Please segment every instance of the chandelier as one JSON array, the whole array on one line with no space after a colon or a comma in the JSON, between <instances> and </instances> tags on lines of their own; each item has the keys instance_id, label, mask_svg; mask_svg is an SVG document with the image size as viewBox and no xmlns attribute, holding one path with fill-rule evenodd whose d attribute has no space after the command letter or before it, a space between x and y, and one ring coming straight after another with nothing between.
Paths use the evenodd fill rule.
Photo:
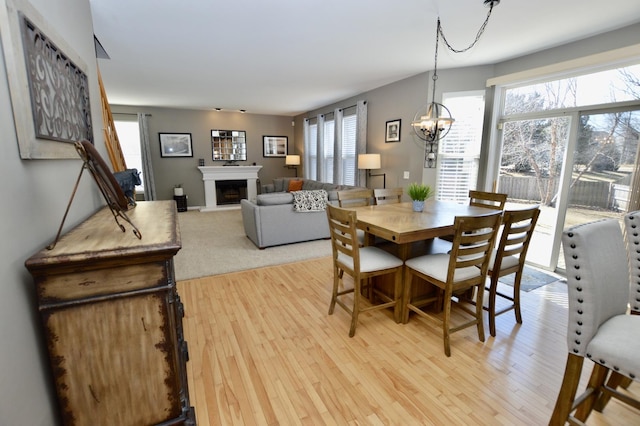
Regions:
<instances>
[{"instance_id":1,"label":"chandelier","mask_svg":"<svg viewBox=\"0 0 640 426\"><path fill-rule=\"evenodd\" d=\"M480 28L474 41L467 47L463 49L454 49L449 43L445 37L439 16L437 22L436 39L434 61L434 69L432 77L432 86L431 101L424 105L417 111L411 124L414 131L417 136L428 144L428 150L425 154L427 167L435 167L435 163L437 150L437 142L448 134L455 120L446 106L435 101L436 85L438 77L437 71L439 42L441 37L447 48L454 53L460 53L465 52L472 48L479 40L483 33L491 15L494 5L499 4L499 0L483 0L485 5L489 8L486 19Z\"/></svg>"}]
</instances>

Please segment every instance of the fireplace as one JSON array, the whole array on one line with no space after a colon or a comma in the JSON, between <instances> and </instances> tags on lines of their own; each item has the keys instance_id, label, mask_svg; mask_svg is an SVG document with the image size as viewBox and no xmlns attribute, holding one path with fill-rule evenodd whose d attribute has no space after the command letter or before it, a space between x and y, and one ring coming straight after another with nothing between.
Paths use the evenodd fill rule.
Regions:
<instances>
[{"instance_id":1,"label":"fireplace","mask_svg":"<svg viewBox=\"0 0 640 426\"><path fill-rule=\"evenodd\" d=\"M198 168L201 172L203 177L205 201L206 206L200 206L200 211L212 211L226 209L240 209L240 199L256 200L257 194L257 190L258 172L262 166L199 166Z\"/></svg>"},{"instance_id":2,"label":"fireplace","mask_svg":"<svg viewBox=\"0 0 640 426\"><path fill-rule=\"evenodd\" d=\"M216 200L218 205L240 204L240 200L247 198L247 180L226 180L224 181L216 181L215 185L216 187Z\"/></svg>"}]
</instances>

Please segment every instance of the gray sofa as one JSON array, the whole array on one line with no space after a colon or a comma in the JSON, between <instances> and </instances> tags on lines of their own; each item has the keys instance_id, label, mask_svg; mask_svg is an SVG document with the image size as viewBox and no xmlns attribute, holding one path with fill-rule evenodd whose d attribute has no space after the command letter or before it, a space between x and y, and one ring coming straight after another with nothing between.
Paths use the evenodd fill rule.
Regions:
<instances>
[{"instance_id":1,"label":"gray sofa","mask_svg":"<svg viewBox=\"0 0 640 426\"><path fill-rule=\"evenodd\" d=\"M298 212L293 209L294 196L288 189L290 180L299 180L303 181L302 191L325 189L327 193L329 203L337 204L337 190L357 189L353 186L337 185L299 178L276 178L271 184L263 185L262 190L255 201L243 199L241 201L241 212L246 236L260 249L268 247L286 244L321 239L326 239L330 237L327 219L325 211L316 211Z\"/></svg>"}]
</instances>

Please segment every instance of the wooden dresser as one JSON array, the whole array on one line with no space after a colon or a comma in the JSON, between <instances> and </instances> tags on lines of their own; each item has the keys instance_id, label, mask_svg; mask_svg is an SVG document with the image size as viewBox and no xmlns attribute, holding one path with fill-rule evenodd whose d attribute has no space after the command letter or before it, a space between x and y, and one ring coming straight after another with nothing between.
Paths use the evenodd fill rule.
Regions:
<instances>
[{"instance_id":1,"label":"wooden dresser","mask_svg":"<svg viewBox=\"0 0 640 426\"><path fill-rule=\"evenodd\" d=\"M195 425L195 412L190 405L186 373L188 353L182 330L183 307L176 289L172 259L181 247L175 201L141 202L126 214L142 233L142 240L135 236L130 225L122 220L126 233L120 230L107 206L60 238L53 250L42 249L24 263L33 276L37 289L38 305L43 324L62 421L66 425Z\"/></svg>"}]
</instances>

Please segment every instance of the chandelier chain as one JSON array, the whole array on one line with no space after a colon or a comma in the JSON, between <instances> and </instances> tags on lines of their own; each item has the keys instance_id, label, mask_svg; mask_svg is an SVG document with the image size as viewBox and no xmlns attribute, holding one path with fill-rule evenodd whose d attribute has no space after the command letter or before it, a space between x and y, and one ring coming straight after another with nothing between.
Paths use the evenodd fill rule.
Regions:
<instances>
[{"instance_id":1,"label":"chandelier chain","mask_svg":"<svg viewBox=\"0 0 640 426\"><path fill-rule=\"evenodd\" d=\"M475 45L480 39L483 34L488 23L492 12L493 6L493 1L490 6L485 20L478 31L476 37L472 43L467 47L463 49L455 49L447 40L442 27L438 17L438 28L437 30L438 34L442 36L442 40L449 50L455 53L462 53L467 51L474 47Z\"/></svg>"}]
</instances>

